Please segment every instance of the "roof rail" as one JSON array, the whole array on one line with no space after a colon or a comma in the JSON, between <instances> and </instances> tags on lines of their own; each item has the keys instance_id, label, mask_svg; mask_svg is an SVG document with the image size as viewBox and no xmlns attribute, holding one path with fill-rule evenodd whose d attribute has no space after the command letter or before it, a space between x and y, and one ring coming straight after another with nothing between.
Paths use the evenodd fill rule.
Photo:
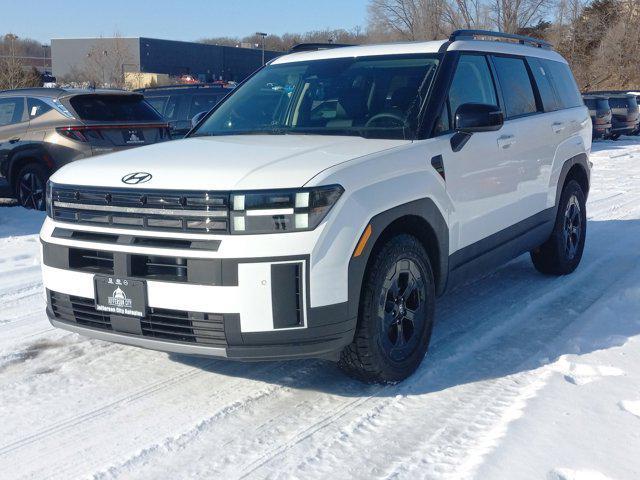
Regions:
<instances>
[{"instance_id":1,"label":"roof rail","mask_svg":"<svg viewBox=\"0 0 640 480\"><path fill-rule=\"evenodd\" d=\"M27 88L8 89L4 90L0 90L0 94L31 95L43 94L47 94L47 96L53 96L62 94L67 92L67 89L57 87L53 88L37 87L25 87Z\"/></svg>"},{"instance_id":2,"label":"roof rail","mask_svg":"<svg viewBox=\"0 0 640 480\"><path fill-rule=\"evenodd\" d=\"M289 53L303 52L308 51L316 51L321 50L338 48L352 46L354 46L350 44L323 43L301 43L293 46L289 51Z\"/></svg>"},{"instance_id":3,"label":"roof rail","mask_svg":"<svg viewBox=\"0 0 640 480\"><path fill-rule=\"evenodd\" d=\"M514 40L520 44L533 46L538 48L551 49L552 45L547 41L526 36L485 30L456 30L450 35L449 40L452 42L458 40L476 40L480 37L485 37Z\"/></svg>"}]
</instances>

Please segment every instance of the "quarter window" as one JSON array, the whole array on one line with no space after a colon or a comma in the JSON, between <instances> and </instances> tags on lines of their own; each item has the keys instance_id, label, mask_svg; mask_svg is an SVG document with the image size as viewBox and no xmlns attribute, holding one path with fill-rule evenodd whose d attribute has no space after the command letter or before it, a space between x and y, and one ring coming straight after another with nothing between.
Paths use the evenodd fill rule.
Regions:
<instances>
[{"instance_id":1,"label":"quarter window","mask_svg":"<svg viewBox=\"0 0 640 480\"><path fill-rule=\"evenodd\" d=\"M24 107L24 97L19 97L17 98L10 98L0 99L0 126L15 124L22 122Z\"/></svg>"},{"instance_id":2,"label":"quarter window","mask_svg":"<svg viewBox=\"0 0 640 480\"><path fill-rule=\"evenodd\" d=\"M494 62L498 78L503 94L505 105L506 117L510 118L537 112L537 108L535 96L533 88L524 60L520 58L496 56Z\"/></svg>"},{"instance_id":3,"label":"quarter window","mask_svg":"<svg viewBox=\"0 0 640 480\"><path fill-rule=\"evenodd\" d=\"M36 118L53 109L51 106L41 100L34 98L27 98L27 104L29 115L29 119L31 120Z\"/></svg>"},{"instance_id":4,"label":"quarter window","mask_svg":"<svg viewBox=\"0 0 640 480\"><path fill-rule=\"evenodd\" d=\"M561 108L571 108L583 105L583 101L572 73L568 65L564 63L544 59L543 64L548 71L560 102Z\"/></svg>"}]
</instances>

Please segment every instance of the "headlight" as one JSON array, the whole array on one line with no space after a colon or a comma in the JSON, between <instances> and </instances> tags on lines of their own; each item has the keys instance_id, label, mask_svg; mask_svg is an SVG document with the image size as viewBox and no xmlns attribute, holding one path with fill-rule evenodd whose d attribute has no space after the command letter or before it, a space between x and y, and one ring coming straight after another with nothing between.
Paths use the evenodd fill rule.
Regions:
<instances>
[{"instance_id":1,"label":"headlight","mask_svg":"<svg viewBox=\"0 0 640 480\"><path fill-rule=\"evenodd\" d=\"M345 190L339 184L319 187L290 190L239 192L232 193L230 200L231 234L281 233L299 231L306 231L315 229L338 200Z\"/></svg>"}]
</instances>

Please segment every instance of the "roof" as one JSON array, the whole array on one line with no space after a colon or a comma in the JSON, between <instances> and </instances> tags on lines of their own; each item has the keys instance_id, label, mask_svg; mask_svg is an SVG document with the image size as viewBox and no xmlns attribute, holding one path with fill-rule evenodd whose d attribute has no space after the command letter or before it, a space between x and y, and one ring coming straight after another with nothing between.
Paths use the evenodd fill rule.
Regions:
<instances>
[{"instance_id":1,"label":"roof","mask_svg":"<svg viewBox=\"0 0 640 480\"><path fill-rule=\"evenodd\" d=\"M30 96L52 98L57 98L74 95L81 95L100 94L107 95L114 94L127 95L136 94L136 93L123 90L109 89L81 89L47 88L20 88L22 89L4 90L0 91L0 96L6 97L21 96Z\"/></svg>"},{"instance_id":2,"label":"roof","mask_svg":"<svg viewBox=\"0 0 640 480\"><path fill-rule=\"evenodd\" d=\"M466 38L451 42L446 40L419 42L403 42L382 44L362 45L293 53L276 58L270 64L275 65L295 62L319 60L338 58L348 58L372 56L430 53L439 53L445 46L447 51L463 50L468 51L477 51L531 56L566 63L562 56L552 50L514 42L470 39Z\"/></svg>"}]
</instances>

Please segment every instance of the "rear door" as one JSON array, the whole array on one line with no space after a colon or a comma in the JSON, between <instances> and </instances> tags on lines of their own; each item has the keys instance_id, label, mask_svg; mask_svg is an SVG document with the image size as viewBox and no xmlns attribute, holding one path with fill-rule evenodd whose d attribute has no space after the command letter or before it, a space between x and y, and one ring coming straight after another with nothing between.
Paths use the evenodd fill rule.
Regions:
<instances>
[{"instance_id":1,"label":"rear door","mask_svg":"<svg viewBox=\"0 0 640 480\"><path fill-rule=\"evenodd\" d=\"M28 129L28 118L26 114L25 101L25 97L8 97L4 98L0 98L0 144L13 143L25 139Z\"/></svg>"},{"instance_id":2,"label":"rear door","mask_svg":"<svg viewBox=\"0 0 640 480\"><path fill-rule=\"evenodd\" d=\"M447 141L442 153L447 189L454 207L450 217L452 228L452 250L458 250L471 245L513 224L513 204L517 189L518 164L513 157L514 144L508 136L514 136L513 132L505 132L504 128L498 131L474 133L460 151L453 152ZM465 53L460 56L444 108L436 129L436 133L449 136L453 134L455 113L458 107L466 103L477 103L495 105L504 110L496 88L496 84L487 56L483 54Z\"/></svg>"}]
</instances>

